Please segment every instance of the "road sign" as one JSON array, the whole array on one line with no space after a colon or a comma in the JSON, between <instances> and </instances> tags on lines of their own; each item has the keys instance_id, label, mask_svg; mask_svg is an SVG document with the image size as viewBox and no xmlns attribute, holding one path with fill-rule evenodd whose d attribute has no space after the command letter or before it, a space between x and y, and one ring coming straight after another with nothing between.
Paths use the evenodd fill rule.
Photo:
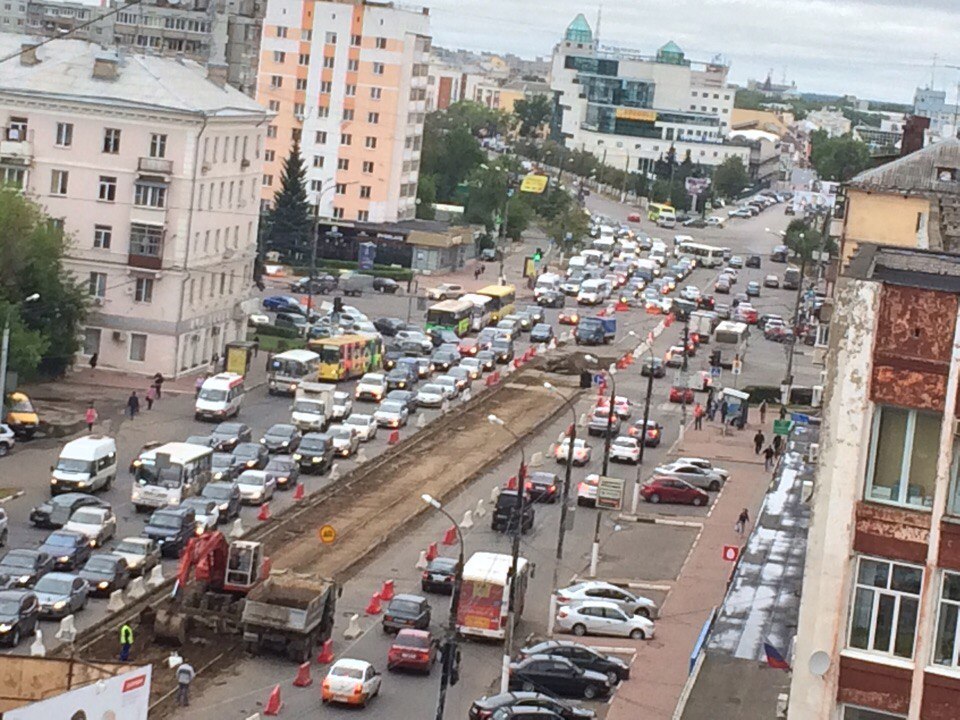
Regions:
<instances>
[{"instance_id":1,"label":"road sign","mask_svg":"<svg viewBox=\"0 0 960 720\"><path fill-rule=\"evenodd\" d=\"M598 373L593 376L593 385L605 385L605 378L602 373Z\"/></svg>"},{"instance_id":2,"label":"road sign","mask_svg":"<svg viewBox=\"0 0 960 720\"><path fill-rule=\"evenodd\" d=\"M620 510L622 507L625 483L623 479L604 476L600 476L598 482L596 498L596 507L599 509L605 509Z\"/></svg>"},{"instance_id":3,"label":"road sign","mask_svg":"<svg viewBox=\"0 0 960 720\"><path fill-rule=\"evenodd\" d=\"M724 545L722 549L722 556L725 561L732 562L736 562L739 556L740 549L738 546L730 545Z\"/></svg>"},{"instance_id":4,"label":"road sign","mask_svg":"<svg viewBox=\"0 0 960 720\"><path fill-rule=\"evenodd\" d=\"M358 245L358 269L363 270L372 270L374 266L376 256L377 246L374 242L365 242Z\"/></svg>"},{"instance_id":5,"label":"road sign","mask_svg":"<svg viewBox=\"0 0 960 720\"><path fill-rule=\"evenodd\" d=\"M325 544L331 544L336 540L337 534L333 526L328 524L321 527L318 532L319 539Z\"/></svg>"},{"instance_id":6,"label":"road sign","mask_svg":"<svg viewBox=\"0 0 960 720\"><path fill-rule=\"evenodd\" d=\"M788 419L774 419L774 431L775 435L782 435L784 436L789 435L793 425L793 421Z\"/></svg>"},{"instance_id":7,"label":"road sign","mask_svg":"<svg viewBox=\"0 0 960 720\"><path fill-rule=\"evenodd\" d=\"M717 379L721 377L722 372L722 368L717 366L712 366L710 369L710 374L711 378Z\"/></svg>"},{"instance_id":8,"label":"road sign","mask_svg":"<svg viewBox=\"0 0 960 720\"><path fill-rule=\"evenodd\" d=\"M731 364L732 370L732 374L736 376L741 374L742 370L742 361L735 358Z\"/></svg>"},{"instance_id":9,"label":"road sign","mask_svg":"<svg viewBox=\"0 0 960 720\"><path fill-rule=\"evenodd\" d=\"M805 414L795 413L791 413L790 418L793 423L800 424L809 424L810 420L809 416Z\"/></svg>"},{"instance_id":10,"label":"road sign","mask_svg":"<svg viewBox=\"0 0 960 720\"><path fill-rule=\"evenodd\" d=\"M538 194L543 193L547 187L548 179L546 175L529 174L524 177L521 183L520 190L522 192Z\"/></svg>"}]
</instances>

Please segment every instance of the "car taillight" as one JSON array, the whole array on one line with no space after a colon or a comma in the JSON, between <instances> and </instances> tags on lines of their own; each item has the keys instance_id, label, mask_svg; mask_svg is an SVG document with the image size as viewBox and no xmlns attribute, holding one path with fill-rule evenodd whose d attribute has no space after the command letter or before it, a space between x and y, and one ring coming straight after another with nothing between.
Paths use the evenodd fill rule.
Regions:
<instances>
[{"instance_id":1,"label":"car taillight","mask_svg":"<svg viewBox=\"0 0 960 720\"><path fill-rule=\"evenodd\" d=\"M580 482L578 486L578 492L580 492L585 491L588 487L587 483L583 482Z\"/></svg>"},{"instance_id":2,"label":"car taillight","mask_svg":"<svg viewBox=\"0 0 960 720\"><path fill-rule=\"evenodd\" d=\"M558 617L562 618L566 618L569 614L569 610L565 607L562 607L558 612Z\"/></svg>"},{"instance_id":3,"label":"car taillight","mask_svg":"<svg viewBox=\"0 0 960 720\"><path fill-rule=\"evenodd\" d=\"M422 578L424 579L428 579L430 574L428 572L424 571L422 574Z\"/></svg>"},{"instance_id":4,"label":"car taillight","mask_svg":"<svg viewBox=\"0 0 960 720\"><path fill-rule=\"evenodd\" d=\"M660 434L658 430L649 430L648 433L650 437L656 437Z\"/></svg>"},{"instance_id":5,"label":"car taillight","mask_svg":"<svg viewBox=\"0 0 960 720\"><path fill-rule=\"evenodd\" d=\"M525 488L526 490L530 490L533 488L533 484L530 482L526 482L525 484Z\"/></svg>"}]
</instances>

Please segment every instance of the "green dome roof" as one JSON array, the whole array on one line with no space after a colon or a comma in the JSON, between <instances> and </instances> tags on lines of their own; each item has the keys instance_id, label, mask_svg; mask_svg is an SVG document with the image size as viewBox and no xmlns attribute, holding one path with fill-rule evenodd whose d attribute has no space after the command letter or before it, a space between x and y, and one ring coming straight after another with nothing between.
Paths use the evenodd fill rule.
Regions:
<instances>
[{"instance_id":1,"label":"green dome roof","mask_svg":"<svg viewBox=\"0 0 960 720\"><path fill-rule=\"evenodd\" d=\"M659 51L661 53L683 54L683 50L673 41L671 40L660 48Z\"/></svg>"},{"instance_id":2,"label":"green dome roof","mask_svg":"<svg viewBox=\"0 0 960 720\"><path fill-rule=\"evenodd\" d=\"M579 43L591 43L593 40L592 30L583 13L577 15L575 19L568 26L564 37L567 41Z\"/></svg>"}]
</instances>

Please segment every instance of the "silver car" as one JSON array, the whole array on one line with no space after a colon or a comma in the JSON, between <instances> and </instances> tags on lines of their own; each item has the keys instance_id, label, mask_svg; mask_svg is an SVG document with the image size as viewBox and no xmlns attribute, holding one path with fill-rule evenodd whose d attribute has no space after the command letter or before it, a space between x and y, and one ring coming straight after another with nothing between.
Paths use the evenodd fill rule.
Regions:
<instances>
[{"instance_id":1,"label":"silver car","mask_svg":"<svg viewBox=\"0 0 960 720\"><path fill-rule=\"evenodd\" d=\"M339 455L346 458L350 457L358 451L360 442L360 437L355 428L339 425L331 427L328 433L331 439L335 452Z\"/></svg>"},{"instance_id":2,"label":"silver car","mask_svg":"<svg viewBox=\"0 0 960 720\"><path fill-rule=\"evenodd\" d=\"M607 635L629 637L633 639L652 639L654 635L654 622L640 615L630 614L613 602L591 600L574 604L559 606L556 618L556 626L559 630L579 636L590 635Z\"/></svg>"},{"instance_id":3,"label":"silver car","mask_svg":"<svg viewBox=\"0 0 960 720\"><path fill-rule=\"evenodd\" d=\"M676 461L667 465L656 467L655 474L681 479L694 486L708 491L719 491L727 478L714 470L704 468L693 464Z\"/></svg>"},{"instance_id":4,"label":"silver car","mask_svg":"<svg viewBox=\"0 0 960 720\"><path fill-rule=\"evenodd\" d=\"M556 591L557 603L561 605L569 605L594 600L614 603L631 614L638 614L648 618L653 618L657 616L658 610L656 603L648 598L636 595L622 587L603 581L583 581Z\"/></svg>"},{"instance_id":5,"label":"silver car","mask_svg":"<svg viewBox=\"0 0 960 720\"><path fill-rule=\"evenodd\" d=\"M440 407L447 396L445 388L437 384L430 383L420 387L417 391L416 396L418 406L423 407Z\"/></svg>"},{"instance_id":6,"label":"silver car","mask_svg":"<svg viewBox=\"0 0 960 720\"><path fill-rule=\"evenodd\" d=\"M349 393L341 391L335 391L333 394L332 420L341 420L349 416L352 412L353 402L351 395Z\"/></svg>"},{"instance_id":7,"label":"silver car","mask_svg":"<svg viewBox=\"0 0 960 720\"><path fill-rule=\"evenodd\" d=\"M89 583L84 579L74 574L61 572L53 572L45 575L39 579L33 589L39 602L41 617L54 619L64 617L85 608L89 591Z\"/></svg>"},{"instance_id":8,"label":"silver car","mask_svg":"<svg viewBox=\"0 0 960 720\"><path fill-rule=\"evenodd\" d=\"M131 575L147 575L161 560L161 553L156 541L149 538L139 537L128 537L120 541L112 552L126 559Z\"/></svg>"},{"instance_id":9,"label":"silver car","mask_svg":"<svg viewBox=\"0 0 960 720\"><path fill-rule=\"evenodd\" d=\"M374 413L373 416L379 426L387 428L398 428L406 425L408 418L408 411L405 405L397 401L393 401L385 400Z\"/></svg>"},{"instance_id":10,"label":"silver car","mask_svg":"<svg viewBox=\"0 0 960 720\"><path fill-rule=\"evenodd\" d=\"M273 496L276 484L275 477L261 470L246 470L239 477L236 482L241 494L241 502L246 503L260 505L270 500Z\"/></svg>"}]
</instances>

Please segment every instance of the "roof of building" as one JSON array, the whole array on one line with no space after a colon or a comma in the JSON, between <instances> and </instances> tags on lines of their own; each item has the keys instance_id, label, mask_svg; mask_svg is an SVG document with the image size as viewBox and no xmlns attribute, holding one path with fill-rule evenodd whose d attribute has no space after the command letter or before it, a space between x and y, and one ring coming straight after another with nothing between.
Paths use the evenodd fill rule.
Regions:
<instances>
[{"instance_id":1,"label":"roof of building","mask_svg":"<svg viewBox=\"0 0 960 720\"><path fill-rule=\"evenodd\" d=\"M584 15L580 12L568 26L565 35L565 39L572 42L585 43L592 43L593 35L590 25Z\"/></svg>"},{"instance_id":2,"label":"roof of building","mask_svg":"<svg viewBox=\"0 0 960 720\"><path fill-rule=\"evenodd\" d=\"M871 243L861 243L845 269L844 276L862 280L871 280L960 294L960 255L933 250L884 246Z\"/></svg>"},{"instance_id":3,"label":"roof of building","mask_svg":"<svg viewBox=\"0 0 960 720\"><path fill-rule=\"evenodd\" d=\"M663 53L668 53L683 54L683 50L673 41L671 40L659 48L658 52Z\"/></svg>"},{"instance_id":4,"label":"roof of building","mask_svg":"<svg viewBox=\"0 0 960 720\"><path fill-rule=\"evenodd\" d=\"M229 85L221 86L207 78L207 69L194 61L149 55L107 52L96 44L74 39L58 39L36 49L37 64L25 64L14 58L4 63L0 78L0 94L61 99L74 102L220 116L265 114L266 110L254 100ZM0 58L19 52L25 43L36 42L36 38L21 34L0 33ZM117 62L117 75L112 80L94 77L94 61Z\"/></svg>"},{"instance_id":5,"label":"roof of building","mask_svg":"<svg viewBox=\"0 0 960 720\"><path fill-rule=\"evenodd\" d=\"M734 129L727 136L732 139L739 137L750 141L765 140L774 143L780 142L780 138L777 134L757 129Z\"/></svg>"},{"instance_id":6,"label":"roof of building","mask_svg":"<svg viewBox=\"0 0 960 720\"><path fill-rule=\"evenodd\" d=\"M960 194L960 139L948 139L928 146L894 161L863 172L851 179L847 186L858 189L895 192L900 193L937 193ZM943 169L953 170L951 179L941 179Z\"/></svg>"}]
</instances>

